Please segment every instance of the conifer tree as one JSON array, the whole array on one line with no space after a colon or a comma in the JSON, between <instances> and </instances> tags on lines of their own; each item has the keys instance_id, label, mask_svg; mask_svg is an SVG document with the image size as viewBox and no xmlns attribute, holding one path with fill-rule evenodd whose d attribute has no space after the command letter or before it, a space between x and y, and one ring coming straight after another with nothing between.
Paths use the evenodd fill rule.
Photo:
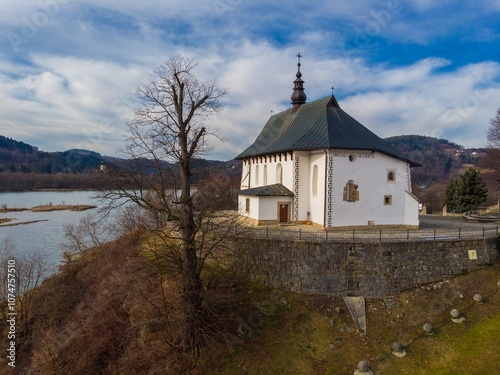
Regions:
<instances>
[{"instance_id":1,"label":"conifer tree","mask_svg":"<svg viewBox=\"0 0 500 375\"><path fill-rule=\"evenodd\" d=\"M449 211L455 211L464 212L469 211L475 208L486 200L488 191L484 182L481 177L480 172L476 169L471 167L461 174L458 179L454 179L450 180L447 186L445 194L445 203Z\"/></svg>"},{"instance_id":2,"label":"conifer tree","mask_svg":"<svg viewBox=\"0 0 500 375\"><path fill-rule=\"evenodd\" d=\"M446 187L445 196L445 202L444 202L447 207L448 212L453 212L457 210L459 205L458 198L458 179L451 179L448 183Z\"/></svg>"},{"instance_id":3,"label":"conifer tree","mask_svg":"<svg viewBox=\"0 0 500 375\"><path fill-rule=\"evenodd\" d=\"M459 209L464 212L474 209L480 204L486 201L488 192L486 185L482 179L480 173L477 169L470 167L460 176L457 191L459 205Z\"/></svg>"}]
</instances>

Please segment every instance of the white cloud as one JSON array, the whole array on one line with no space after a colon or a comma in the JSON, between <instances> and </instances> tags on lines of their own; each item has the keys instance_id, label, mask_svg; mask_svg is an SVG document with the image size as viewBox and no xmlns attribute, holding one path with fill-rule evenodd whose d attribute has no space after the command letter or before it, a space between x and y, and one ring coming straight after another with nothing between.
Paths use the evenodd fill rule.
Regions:
<instances>
[{"instance_id":1,"label":"white cloud","mask_svg":"<svg viewBox=\"0 0 500 375\"><path fill-rule=\"evenodd\" d=\"M402 77L398 68L394 73L390 70L383 71L374 81L383 89L379 90L375 86L366 94L353 95L340 104L353 116L380 136L384 137L405 134L416 134L443 137L467 147L483 147L486 133L489 123L488 119L494 116L498 104L494 99L500 94L500 87L494 80L500 76L500 65L495 63L472 64L451 72L435 72L431 69L422 69L422 66L429 62L424 60L404 69L405 73ZM398 77L398 85L393 87L393 77Z\"/></svg>"},{"instance_id":2,"label":"white cloud","mask_svg":"<svg viewBox=\"0 0 500 375\"><path fill-rule=\"evenodd\" d=\"M37 144L44 143L42 149L53 151L85 146L89 148L110 153L115 152L105 143L116 144L115 137L123 135L123 123L130 118L132 112L130 97L148 72L136 66L124 66L107 62L53 56L39 55L32 59L38 70L19 78L2 77L3 84L0 90L1 95L7 99L7 104L2 111L2 118L5 122L19 125L15 132L21 141L32 136L32 129L43 129L43 132L37 131L42 139Z\"/></svg>"},{"instance_id":3,"label":"white cloud","mask_svg":"<svg viewBox=\"0 0 500 375\"><path fill-rule=\"evenodd\" d=\"M499 3L486 2L481 6L458 7L459 2L450 0L439 3L422 0L415 2L365 0L361 1L277 2L230 0L215 0L211 2L180 1L84 0L33 0L18 2L10 0L0 3L0 33L14 32L23 37L23 22L30 21L42 8L50 18L14 52L8 38L0 41L3 53L0 57L1 134L32 143L46 150L62 150L79 145L112 155L121 143L124 124L132 116L131 96L152 70L170 56L177 54L194 57L199 64L196 72L202 80L215 78L231 92L226 109L212 122L229 141L217 144L213 158L226 159L234 157L253 141L273 111L278 112L288 107L296 70L296 53L301 51L303 77L309 101L329 94L332 84L341 107L382 137L410 133L446 137L455 142L470 146L482 146L486 130L497 109L499 62L485 62L479 53L468 52L474 59L456 64L450 56L424 50L399 65L376 60L372 52L379 52L378 38L385 40L389 50L392 43L431 44L436 36L449 37L462 30L464 24L481 24L478 20L486 13L493 18ZM495 24L489 23L470 35L470 40L494 40L498 38ZM363 37L368 38L368 43L356 45Z\"/></svg>"}]
</instances>

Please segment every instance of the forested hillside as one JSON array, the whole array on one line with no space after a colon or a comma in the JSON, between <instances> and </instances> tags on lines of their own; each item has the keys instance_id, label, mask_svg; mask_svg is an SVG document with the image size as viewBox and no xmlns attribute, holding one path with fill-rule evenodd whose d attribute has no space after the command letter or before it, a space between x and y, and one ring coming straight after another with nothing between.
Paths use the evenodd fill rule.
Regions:
<instances>
[{"instance_id":1,"label":"forested hillside","mask_svg":"<svg viewBox=\"0 0 500 375\"><path fill-rule=\"evenodd\" d=\"M1 136L0 137L0 172L44 173L48 174L63 173L88 173L99 168L99 166L103 160L101 155L95 152L84 150L70 150L62 152L47 152L39 151L36 147Z\"/></svg>"},{"instance_id":2,"label":"forested hillside","mask_svg":"<svg viewBox=\"0 0 500 375\"><path fill-rule=\"evenodd\" d=\"M121 159L105 156L92 151L75 149L62 152L48 152L40 151L35 147L0 135L0 191L12 190L55 189L65 189L92 188L95 180L91 183L91 176L99 171L101 164L111 169L115 165L125 162ZM412 135L406 135L387 138L387 142L411 159L421 164L421 167L412 168L412 183L418 189L426 189L434 185L446 184L449 179L458 175L464 164L476 165L484 151L480 149L468 149L447 140L424 136ZM241 162L234 160L225 162L201 159L194 159L193 164L193 178L197 178L198 173L216 168L233 180L238 179L241 173ZM143 173L149 174L148 165L149 161L145 160Z\"/></svg>"},{"instance_id":3,"label":"forested hillside","mask_svg":"<svg viewBox=\"0 0 500 375\"><path fill-rule=\"evenodd\" d=\"M23 191L41 189L91 189L105 186L101 185L106 182L102 177L103 172L114 168L119 165L124 166L128 161L121 159L102 155L94 151L76 149L59 152L48 152L40 151L37 147L2 136L0 136L0 191ZM240 162L234 160L226 162L201 159L193 159L193 182L196 183L199 178L209 170L225 174L230 180L239 179L241 173ZM143 159L141 162L142 174L151 175L155 169L152 161ZM176 167L165 162L165 168L171 168L175 171Z\"/></svg>"},{"instance_id":4,"label":"forested hillside","mask_svg":"<svg viewBox=\"0 0 500 375\"><path fill-rule=\"evenodd\" d=\"M428 187L436 183L446 183L449 179L457 176L464 164L477 165L481 156L484 152L484 149L466 149L462 146L444 139L439 139L431 137L415 135L406 135L387 138L385 140L394 147L411 159L423 165L412 169L412 183L420 187Z\"/></svg>"}]
</instances>

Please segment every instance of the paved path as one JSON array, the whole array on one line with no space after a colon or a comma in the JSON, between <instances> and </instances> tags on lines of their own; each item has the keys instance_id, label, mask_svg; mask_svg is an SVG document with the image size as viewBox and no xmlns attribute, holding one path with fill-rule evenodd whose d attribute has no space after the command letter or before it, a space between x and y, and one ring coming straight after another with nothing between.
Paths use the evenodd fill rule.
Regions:
<instances>
[{"instance_id":1,"label":"paved path","mask_svg":"<svg viewBox=\"0 0 500 375\"><path fill-rule=\"evenodd\" d=\"M445 216L437 215L420 215L420 224L419 229L450 229L454 230L460 228L466 230L476 230L480 229L484 227L493 227L500 224L500 223L475 223L464 221L462 217Z\"/></svg>"}]
</instances>

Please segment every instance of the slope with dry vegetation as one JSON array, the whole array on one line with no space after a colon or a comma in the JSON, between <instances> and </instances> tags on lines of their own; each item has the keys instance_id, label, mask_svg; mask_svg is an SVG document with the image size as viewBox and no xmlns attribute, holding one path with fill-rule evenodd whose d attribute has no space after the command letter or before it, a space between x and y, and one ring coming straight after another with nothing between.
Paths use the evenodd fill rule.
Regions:
<instances>
[{"instance_id":1,"label":"slope with dry vegetation","mask_svg":"<svg viewBox=\"0 0 500 375\"><path fill-rule=\"evenodd\" d=\"M177 350L175 337L180 287L172 278L154 268L141 250L145 235L136 232L88 252L79 259L62 266L60 272L37 288L30 311L28 328L18 336L23 339L18 348L16 374L50 374L220 374L352 374L359 360L368 360L377 374L458 374L491 373L491 369L500 369L500 356L496 353L500 340L500 292L496 282L500 279L500 265L453 279L411 290L389 299L367 301L368 336L365 340L359 336L342 300L328 296L316 296L288 293L247 282L213 269L204 273L207 311L211 312L212 325L207 328L208 344L203 350L196 369L183 370L183 353ZM400 341L408 352L406 358L397 358L390 353L393 341ZM467 321L459 325L450 321L449 312L453 308L460 309ZM435 336L423 335L422 324L431 322L437 331ZM486 296L486 302L480 306L471 299L476 292ZM6 358L0 358L0 373L7 373Z\"/></svg>"}]
</instances>

